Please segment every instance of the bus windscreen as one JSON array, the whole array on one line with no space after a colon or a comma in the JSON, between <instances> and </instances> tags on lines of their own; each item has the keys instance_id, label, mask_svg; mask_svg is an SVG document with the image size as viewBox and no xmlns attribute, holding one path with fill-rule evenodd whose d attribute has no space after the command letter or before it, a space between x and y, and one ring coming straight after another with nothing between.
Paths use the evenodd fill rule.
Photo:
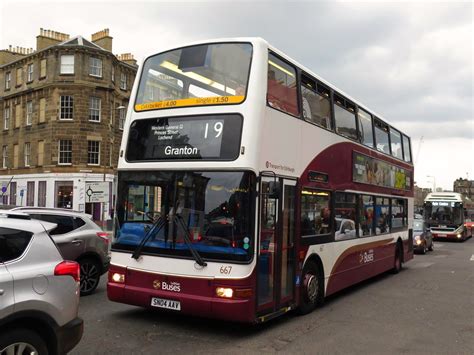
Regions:
<instances>
[{"instance_id":1,"label":"bus windscreen","mask_svg":"<svg viewBox=\"0 0 474 355\"><path fill-rule=\"evenodd\" d=\"M237 104L244 101L247 89L252 53L252 46L248 43L222 43L218 44L209 44L187 47L167 52L148 58L145 62L139 85L135 106L135 111L142 111L178 107L229 104Z\"/></svg>"}]
</instances>

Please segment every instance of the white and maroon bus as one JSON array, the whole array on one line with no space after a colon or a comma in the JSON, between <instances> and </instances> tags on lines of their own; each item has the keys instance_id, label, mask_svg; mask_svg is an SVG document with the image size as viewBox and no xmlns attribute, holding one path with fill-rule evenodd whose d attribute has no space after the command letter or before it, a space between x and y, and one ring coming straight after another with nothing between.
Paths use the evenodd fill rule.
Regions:
<instances>
[{"instance_id":1,"label":"white and maroon bus","mask_svg":"<svg viewBox=\"0 0 474 355\"><path fill-rule=\"evenodd\" d=\"M447 239L464 241L465 240L472 236L472 230L465 222L465 211L463 203L463 197L460 193L450 192L432 192L427 195L424 201L424 219L426 220L427 226L435 239Z\"/></svg>"},{"instance_id":2,"label":"white and maroon bus","mask_svg":"<svg viewBox=\"0 0 474 355\"><path fill-rule=\"evenodd\" d=\"M389 270L400 271L402 263L412 259L413 169L409 137L372 111L259 38L238 38L196 43L149 56L142 64L135 83L124 129L118 171L115 233L108 283L108 298L113 301L146 307L157 307L187 314L244 322L262 322L294 309L306 314L323 301L325 297L353 284Z\"/></svg>"}]
</instances>

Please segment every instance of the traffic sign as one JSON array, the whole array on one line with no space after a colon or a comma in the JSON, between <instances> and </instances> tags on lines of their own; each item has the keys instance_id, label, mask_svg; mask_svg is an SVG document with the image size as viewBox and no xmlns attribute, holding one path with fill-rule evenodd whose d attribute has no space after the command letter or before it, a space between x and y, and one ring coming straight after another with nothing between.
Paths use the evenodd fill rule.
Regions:
<instances>
[{"instance_id":1,"label":"traffic sign","mask_svg":"<svg viewBox=\"0 0 474 355\"><path fill-rule=\"evenodd\" d=\"M109 202L109 182L91 182L85 184L86 202L91 203L105 203Z\"/></svg>"}]
</instances>

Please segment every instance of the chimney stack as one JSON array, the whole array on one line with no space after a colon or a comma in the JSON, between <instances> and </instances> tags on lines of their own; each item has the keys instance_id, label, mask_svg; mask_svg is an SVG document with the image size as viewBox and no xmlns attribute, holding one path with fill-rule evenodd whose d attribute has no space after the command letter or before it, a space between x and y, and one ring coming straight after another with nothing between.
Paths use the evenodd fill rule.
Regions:
<instances>
[{"instance_id":1,"label":"chimney stack","mask_svg":"<svg viewBox=\"0 0 474 355\"><path fill-rule=\"evenodd\" d=\"M112 42L113 38L109 34L109 30L110 29L106 28L91 35L91 41L95 44L108 51L112 52Z\"/></svg>"},{"instance_id":2,"label":"chimney stack","mask_svg":"<svg viewBox=\"0 0 474 355\"><path fill-rule=\"evenodd\" d=\"M116 56L118 60L119 60L133 66L137 66L137 60L135 60L133 54L129 53L125 53Z\"/></svg>"},{"instance_id":3,"label":"chimney stack","mask_svg":"<svg viewBox=\"0 0 474 355\"><path fill-rule=\"evenodd\" d=\"M36 50L38 51L53 45L66 41L70 38L69 34L62 33L50 30L45 30L47 29L40 28L40 33L37 37L37 41Z\"/></svg>"}]
</instances>

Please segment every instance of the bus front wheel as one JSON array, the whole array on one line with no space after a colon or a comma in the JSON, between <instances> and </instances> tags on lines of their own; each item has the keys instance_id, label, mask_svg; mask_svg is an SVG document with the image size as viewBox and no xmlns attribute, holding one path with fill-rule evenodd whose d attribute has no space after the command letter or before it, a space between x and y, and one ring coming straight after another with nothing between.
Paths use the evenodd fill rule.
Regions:
<instances>
[{"instance_id":1,"label":"bus front wheel","mask_svg":"<svg viewBox=\"0 0 474 355\"><path fill-rule=\"evenodd\" d=\"M316 264L312 261L308 261L303 269L302 278L302 286L300 292L300 300L299 305L297 311L301 315L309 313L318 305L322 304L323 300L323 291L324 293L323 282L321 272Z\"/></svg>"}]
</instances>

